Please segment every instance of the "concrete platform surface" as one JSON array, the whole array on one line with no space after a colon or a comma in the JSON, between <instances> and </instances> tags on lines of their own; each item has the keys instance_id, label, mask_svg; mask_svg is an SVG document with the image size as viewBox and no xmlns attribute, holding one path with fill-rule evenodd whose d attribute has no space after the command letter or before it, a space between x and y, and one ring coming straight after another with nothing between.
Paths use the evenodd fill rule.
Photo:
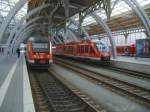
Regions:
<instances>
[{"instance_id":1,"label":"concrete platform surface","mask_svg":"<svg viewBox=\"0 0 150 112\"><path fill-rule=\"evenodd\" d=\"M100 86L94 84L86 79L82 78L83 77L78 76L78 74L71 71L69 71L59 66L54 64L51 68L52 69L58 74L72 84L78 88L83 92L87 94L99 103L101 104L107 109L111 112L150 112L150 109L144 106L130 100L122 96L116 94Z\"/></svg>"},{"instance_id":2,"label":"concrete platform surface","mask_svg":"<svg viewBox=\"0 0 150 112\"><path fill-rule=\"evenodd\" d=\"M71 61L78 66L82 67L87 69L87 68L92 71L102 74L106 76L108 76L121 80L132 83L133 84L146 88L150 89L150 81L148 80L139 79L135 77L129 76L124 73L118 72L119 71L110 70L106 68L102 68L98 66L97 67L95 66L85 64L81 63L79 65L79 62ZM64 60L68 62L70 61Z\"/></svg>"},{"instance_id":3,"label":"concrete platform surface","mask_svg":"<svg viewBox=\"0 0 150 112\"><path fill-rule=\"evenodd\" d=\"M121 68L132 70L145 73L150 74L150 69L149 71L150 65L150 58L144 58L130 57L119 56L115 59L112 59L111 64L114 66Z\"/></svg>"},{"instance_id":4,"label":"concrete platform surface","mask_svg":"<svg viewBox=\"0 0 150 112\"><path fill-rule=\"evenodd\" d=\"M117 58L115 59L112 58L111 60L119 61L133 63L137 64L150 65L150 58L146 58L134 57L121 56L117 56Z\"/></svg>"},{"instance_id":5,"label":"concrete platform surface","mask_svg":"<svg viewBox=\"0 0 150 112\"><path fill-rule=\"evenodd\" d=\"M1 60L5 65L10 64L10 67L8 66L3 67L3 75L5 75L5 76L2 81L0 87L0 112L35 112L32 96L29 80L29 79L26 66L25 60L23 55L22 54L20 58L16 60L16 58L15 57L13 61L9 61ZM2 69L1 65L0 68L1 69Z\"/></svg>"}]
</instances>

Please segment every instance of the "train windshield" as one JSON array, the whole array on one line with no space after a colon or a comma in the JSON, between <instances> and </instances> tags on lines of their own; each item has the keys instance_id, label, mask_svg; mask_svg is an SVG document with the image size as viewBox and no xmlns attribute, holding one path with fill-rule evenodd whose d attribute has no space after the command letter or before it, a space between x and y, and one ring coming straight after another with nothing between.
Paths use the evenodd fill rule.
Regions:
<instances>
[{"instance_id":1,"label":"train windshield","mask_svg":"<svg viewBox=\"0 0 150 112\"><path fill-rule=\"evenodd\" d=\"M49 44L47 43L34 43L32 44L33 48L33 52L42 53L48 53L49 51Z\"/></svg>"},{"instance_id":2,"label":"train windshield","mask_svg":"<svg viewBox=\"0 0 150 112\"><path fill-rule=\"evenodd\" d=\"M103 43L99 42L100 43L96 43L96 46L99 52L105 53L109 53L109 49L108 46Z\"/></svg>"}]
</instances>

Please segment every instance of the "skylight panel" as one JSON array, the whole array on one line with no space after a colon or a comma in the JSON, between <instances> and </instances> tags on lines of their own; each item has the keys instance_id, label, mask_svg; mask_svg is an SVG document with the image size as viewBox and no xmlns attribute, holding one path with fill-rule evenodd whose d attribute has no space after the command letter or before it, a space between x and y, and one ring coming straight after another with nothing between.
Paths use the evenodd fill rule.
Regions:
<instances>
[{"instance_id":1,"label":"skylight panel","mask_svg":"<svg viewBox=\"0 0 150 112\"><path fill-rule=\"evenodd\" d=\"M12 9L19 0L0 0L0 15L4 17L6 17L11 9ZM15 19L17 20L21 20L19 19L27 13L27 4L16 14Z\"/></svg>"}]
</instances>

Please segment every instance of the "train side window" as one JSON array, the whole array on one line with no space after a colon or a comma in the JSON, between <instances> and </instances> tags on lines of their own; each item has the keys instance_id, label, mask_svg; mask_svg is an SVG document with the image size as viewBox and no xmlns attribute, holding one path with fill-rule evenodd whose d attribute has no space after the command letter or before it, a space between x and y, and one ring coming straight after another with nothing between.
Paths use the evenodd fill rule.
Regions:
<instances>
[{"instance_id":1,"label":"train side window","mask_svg":"<svg viewBox=\"0 0 150 112\"><path fill-rule=\"evenodd\" d=\"M84 46L81 46L81 51L83 54L84 50Z\"/></svg>"},{"instance_id":2,"label":"train side window","mask_svg":"<svg viewBox=\"0 0 150 112\"><path fill-rule=\"evenodd\" d=\"M81 46L79 47L80 49L80 54L82 51L81 50Z\"/></svg>"},{"instance_id":3,"label":"train side window","mask_svg":"<svg viewBox=\"0 0 150 112\"><path fill-rule=\"evenodd\" d=\"M80 46L78 46L77 49L78 49L78 53L80 53Z\"/></svg>"},{"instance_id":4,"label":"train side window","mask_svg":"<svg viewBox=\"0 0 150 112\"><path fill-rule=\"evenodd\" d=\"M88 53L88 45L86 45L85 48L85 53Z\"/></svg>"},{"instance_id":5,"label":"train side window","mask_svg":"<svg viewBox=\"0 0 150 112\"><path fill-rule=\"evenodd\" d=\"M90 49L90 53L94 53L94 50L91 46Z\"/></svg>"}]
</instances>

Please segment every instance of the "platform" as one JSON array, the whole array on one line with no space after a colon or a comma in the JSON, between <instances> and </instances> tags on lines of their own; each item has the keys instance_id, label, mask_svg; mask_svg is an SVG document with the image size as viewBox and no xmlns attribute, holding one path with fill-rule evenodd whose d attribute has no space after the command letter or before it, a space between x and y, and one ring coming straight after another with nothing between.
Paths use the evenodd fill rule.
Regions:
<instances>
[{"instance_id":1,"label":"platform","mask_svg":"<svg viewBox=\"0 0 150 112\"><path fill-rule=\"evenodd\" d=\"M0 112L35 112L34 105L32 97L32 95L29 80L28 74L24 57L23 53L20 58L17 59L16 57L11 58L11 59L5 57L1 57L0 60L0 96Z\"/></svg>"},{"instance_id":2,"label":"platform","mask_svg":"<svg viewBox=\"0 0 150 112\"><path fill-rule=\"evenodd\" d=\"M50 68L57 73L58 77L61 77L76 87L80 89L81 92L85 93L95 100L97 102L100 104L109 111L112 112L149 112L149 110L148 108L137 103L122 96L114 93L105 88L102 87L98 85L94 84L90 81L82 77L81 78L79 74L78 76L78 73L70 71L62 67L55 64Z\"/></svg>"},{"instance_id":3,"label":"platform","mask_svg":"<svg viewBox=\"0 0 150 112\"><path fill-rule=\"evenodd\" d=\"M150 74L150 69L149 71L150 65L150 58L146 58L132 57L119 56L115 59L111 59L112 61L112 65L118 67L130 70L132 70L145 73Z\"/></svg>"}]
</instances>

